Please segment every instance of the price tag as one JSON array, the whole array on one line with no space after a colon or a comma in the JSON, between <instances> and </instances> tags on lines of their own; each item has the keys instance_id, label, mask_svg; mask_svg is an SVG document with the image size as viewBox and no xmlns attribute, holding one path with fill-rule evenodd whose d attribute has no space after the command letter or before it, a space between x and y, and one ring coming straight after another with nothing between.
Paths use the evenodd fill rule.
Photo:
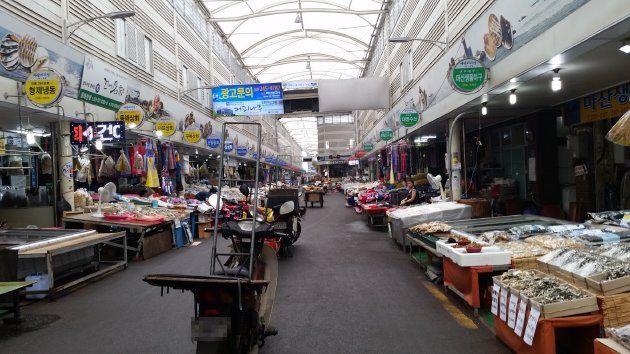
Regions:
<instances>
[{"instance_id":1,"label":"price tag","mask_svg":"<svg viewBox=\"0 0 630 354\"><path fill-rule=\"evenodd\" d=\"M530 346L532 345L537 326L538 321L540 314L540 310L536 308L532 307L530 309L530 313L528 318L524 336L523 338L524 342Z\"/></svg>"},{"instance_id":2,"label":"price tag","mask_svg":"<svg viewBox=\"0 0 630 354\"><path fill-rule=\"evenodd\" d=\"M508 292L506 288L501 288L500 301L500 316L501 320L506 321L507 321L507 307L508 303L507 302Z\"/></svg>"},{"instance_id":3,"label":"price tag","mask_svg":"<svg viewBox=\"0 0 630 354\"><path fill-rule=\"evenodd\" d=\"M518 300L518 296L512 293L511 295L510 293L510 298L508 310L508 319L507 323L510 328L514 328L515 326L517 312Z\"/></svg>"},{"instance_id":4,"label":"price tag","mask_svg":"<svg viewBox=\"0 0 630 354\"><path fill-rule=\"evenodd\" d=\"M522 336L526 313L527 306L526 301L521 300L519 306L518 313L514 330L515 333L520 337Z\"/></svg>"},{"instance_id":5,"label":"price tag","mask_svg":"<svg viewBox=\"0 0 630 354\"><path fill-rule=\"evenodd\" d=\"M499 297L500 287L498 284L494 284L492 290L492 300L491 311L493 314L498 316L498 311Z\"/></svg>"},{"instance_id":6,"label":"price tag","mask_svg":"<svg viewBox=\"0 0 630 354\"><path fill-rule=\"evenodd\" d=\"M175 225L175 228L180 228L181 226L181 220L178 218L177 217L174 221Z\"/></svg>"}]
</instances>

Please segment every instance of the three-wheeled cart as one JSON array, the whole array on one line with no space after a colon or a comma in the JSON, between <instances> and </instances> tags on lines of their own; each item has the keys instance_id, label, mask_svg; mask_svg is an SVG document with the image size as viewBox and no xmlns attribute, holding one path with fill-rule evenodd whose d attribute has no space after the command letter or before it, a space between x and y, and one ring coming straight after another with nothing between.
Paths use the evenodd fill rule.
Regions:
<instances>
[{"instance_id":1,"label":"three-wheeled cart","mask_svg":"<svg viewBox=\"0 0 630 354\"><path fill-rule=\"evenodd\" d=\"M324 191L305 191L304 194L304 199L306 206L310 201L310 206L313 207L314 203L319 203L322 208L324 204Z\"/></svg>"}]
</instances>

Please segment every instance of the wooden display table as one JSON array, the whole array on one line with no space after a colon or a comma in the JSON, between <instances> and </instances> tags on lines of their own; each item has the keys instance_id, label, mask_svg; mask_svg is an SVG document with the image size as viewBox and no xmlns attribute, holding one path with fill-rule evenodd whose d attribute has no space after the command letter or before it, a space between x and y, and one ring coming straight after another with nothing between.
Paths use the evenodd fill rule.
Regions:
<instances>
[{"instance_id":1,"label":"wooden display table","mask_svg":"<svg viewBox=\"0 0 630 354\"><path fill-rule=\"evenodd\" d=\"M510 328L506 323L498 317L494 315L494 325L496 337L509 347L513 351L518 354L543 354L568 353L574 354L587 353L593 353L593 341L600 336L602 319L602 315L596 314L594 315L581 315L557 318L539 319L531 347L525 343L522 338L515 334L514 329Z\"/></svg>"},{"instance_id":2,"label":"wooden display table","mask_svg":"<svg viewBox=\"0 0 630 354\"><path fill-rule=\"evenodd\" d=\"M359 203L359 207L363 210L364 215L366 216L368 226L377 227L385 227L388 225L386 212L390 209L390 207L382 206L373 203L369 204L363 204Z\"/></svg>"},{"instance_id":3,"label":"wooden display table","mask_svg":"<svg viewBox=\"0 0 630 354\"><path fill-rule=\"evenodd\" d=\"M618 343L614 340L610 338L597 338L594 342L594 354L630 354L630 350L626 349L625 347Z\"/></svg>"},{"instance_id":4,"label":"wooden display table","mask_svg":"<svg viewBox=\"0 0 630 354\"><path fill-rule=\"evenodd\" d=\"M87 229L93 228L93 225L97 225L113 227L129 230L129 231L140 235L136 247L126 246L126 249L136 252L136 259L147 259L171 249L173 241L173 228L175 220L180 218L166 218L160 222L153 222L106 220L103 218L97 218L88 213L80 214L64 216L62 219L65 228L68 223L73 223L82 224Z\"/></svg>"},{"instance_id":5,"label":"wooden display table","mask_svg":"<svg viewBox=\"0 0 630 354\"><path fill-rule=\"evenodd\" d=\"M21 322L19 302L19 292L24 289L34 284L34 282L28 281L21 281L17 282L0 282L0 295L12 294L12 303L10 307L0 306L0 310L9 310L9 312L13 313L13 317L11 318L4 319L4 322L8 324L15 324Z\"/></svg>"}]
</instances>

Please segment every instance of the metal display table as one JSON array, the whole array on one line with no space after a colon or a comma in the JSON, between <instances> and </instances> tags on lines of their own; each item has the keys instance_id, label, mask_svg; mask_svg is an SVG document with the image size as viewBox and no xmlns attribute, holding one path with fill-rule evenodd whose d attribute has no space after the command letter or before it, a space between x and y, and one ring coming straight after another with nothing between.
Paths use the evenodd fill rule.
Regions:
<instances>
[{"instance_id":1,"label":"metal display table","mask_svg":"<svg viewBox=\"0 0 630 354\"><path fill-rule=\"evenodd\" d=\"M127 238L125 232L107 233L97 233L93 230L90 234L65 240L58 240L61 242L52 242L37 247L18 249L18 260L33 259L45 259L46 272L49 278L49 286L48 290L34 291L27 291L28 294L39 294L44 293L52 296L56 293L98 277L123 269L127 269ZM57 277L55 273L54 258L63 256L74 251L94 247L101 245L121 245L123 249L123 255L121 260L103 260L98 250L95 251L96 260L94 263L95 271L59 285L56 285ZM118 239L122 243L112 243Z\"/></svg>"}]
</instances>

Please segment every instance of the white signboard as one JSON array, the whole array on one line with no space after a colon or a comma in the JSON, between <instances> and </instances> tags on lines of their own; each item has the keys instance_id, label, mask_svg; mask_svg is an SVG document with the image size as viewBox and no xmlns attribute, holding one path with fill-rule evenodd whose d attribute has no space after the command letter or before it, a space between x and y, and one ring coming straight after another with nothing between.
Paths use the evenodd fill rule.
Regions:
<instances>
[{"instance_id":1,"label":"white signboard","mask_svg":"<svg viewBox=\"0 0 630 354\"><path fill-rule=\"evenodd\" d=\"M519 304L519 306L518 313L514 330L515 333L520 337L522 336L523 332L524 325L527 307L527 303L522 298Z\"/></svg>"},{"instance_id":2,"label":"white signboard","mask_svg":"<svg viewBox=\"0 0 630 354\"><path fill-rule=\"evenodd\" d=\"M531 346L533 342L540 314L540 310L531 306L530 310L530 314L528 319L523 339L525 343Z\"/></svg>"},{"instance_id":3,"label":"white signboard","mask_svg":"<svg viewBox=\"0 0 630 354\"><path fill-rule=\"evenodd\" d=\"M492 298L491 311L494 315L498 315L498 307L499 299L500 287L498 284L494 284L492 290Z\"/></svg>"},{"instance_id":4,"label":"white signboard","mask_svg":"<svg viewBox=\"0 0 630 354\"><path fill-rule=\"evenodd\" d=\"M124 74L108 65L87 55L86 54L85 58L81 84L79 91L79 99L111 110L118 111L125 101L128 88L128 77Z\"/></svg>"}]
</instances>

